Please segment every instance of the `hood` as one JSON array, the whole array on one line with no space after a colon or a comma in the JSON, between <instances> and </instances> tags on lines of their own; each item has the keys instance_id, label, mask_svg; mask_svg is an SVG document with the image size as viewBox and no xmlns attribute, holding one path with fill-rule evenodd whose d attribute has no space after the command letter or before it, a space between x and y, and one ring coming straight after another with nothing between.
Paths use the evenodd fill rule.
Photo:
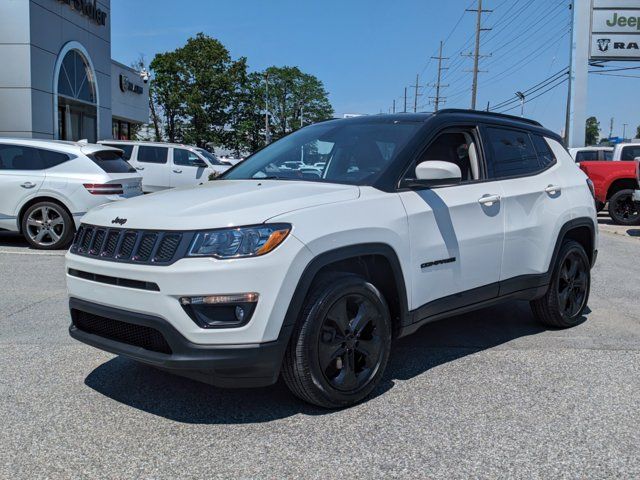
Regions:
<instances>
[{"instance_id":1,"label":"hood","mask_svg":"<svg viewBox=\"0 0 640 480\"><path fill-rule=\"evenodd\" d=\"M93 209L83 217L82 222L101 226L159 230L192 230L256 224L262 223L272 217L292 211L330 203L346 201L358 198L360 189L356 186L325 183L274 180L215 180L198 186L174 189L136 197L128 200L106 204ZM117 216L120 222L113 223Z\"/></svg>"}]
</instances>

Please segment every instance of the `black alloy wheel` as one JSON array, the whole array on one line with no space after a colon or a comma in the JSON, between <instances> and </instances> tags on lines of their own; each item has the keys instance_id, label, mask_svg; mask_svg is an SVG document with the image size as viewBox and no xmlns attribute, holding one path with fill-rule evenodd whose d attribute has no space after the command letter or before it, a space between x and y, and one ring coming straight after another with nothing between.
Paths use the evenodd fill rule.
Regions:
<instances>
[{"instance_id":1,"label":"black alloy wheel","mask_svg":"<svg viewBox=\"0 0 640 480\"><path fill-rule=\"evenodd\" d=\"M562 244L554 264L550 283L546 292L543 296L530 302L533 313L537 320L546 325L558 328L565 328L577 325L584 320L583 313L587 305L590 291L590 272L591 264L583 246L574 240L566 240Z\"/></svg>"},{"instance_id":2,"label":"black alloy wheel","mask_svg":"<svg viewBox=\"0 0 640 480\"><path fill-rule=\"evenodd\" d=\"M612 219L616 223L622 225L636 225L640 223L640 202L635 202L633 199L633 190L621 190L612 196L609 201L609 212Z\"/></svg>"},{"instance_id":3,"label":"black alloy wheel","mask_svg":"<svg viewBox=\"0 0 640 480\"><path fill-rule=\"evenodd\" d=\"M559 305L563 315L569 318L575 317L584 308L589 280L589 267L585 263L583 257L575 251L571 251L565 258L560 270L557 284Z\"/></svg>"},{"instance_id":4,"label":"black alloy wheel","mask_svg":"<svg viewBox=\"0 0 640 480\"><path fill-rule=\"evenodd\" d=\"M392 329L391 316L385 298L375 286L363 278L353 274L335 272L326 275L311 288L298 322L295 327L283 361L282 374L287 385L294 394L306 402L326 408L340 408L355 404L367 397L380 381L387 364L391 347Z\"/></svg>"},{"instance_id":5,"label":"black alloy wheel","mask_svg":"<svg viewBox=\"0 0 640 480\"><path fill-rule=\"evenodd\" d=\"M344 296L336 301L325 316L318 341L318 358L321 370L327 381L338 390L348 392L362 387L371 379L372 375L380 365L383 351L383 343L379 333L380 329L379 324L382 320L382 315L369 299L359 294L352 294Z\"/></svg>"}]
</instances>

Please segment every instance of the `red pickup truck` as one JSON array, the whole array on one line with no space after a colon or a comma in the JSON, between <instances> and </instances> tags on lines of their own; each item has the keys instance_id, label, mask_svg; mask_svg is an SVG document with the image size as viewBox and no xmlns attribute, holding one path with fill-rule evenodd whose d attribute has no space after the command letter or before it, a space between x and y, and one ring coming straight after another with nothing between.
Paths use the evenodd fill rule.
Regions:
<instances>
[{"instance_id":1,"label":"red pickup truck","mask_svg":"<svg viewBox=\"0 0 640 480\"><path fill-rule=\"evenodd\" d=\"M594 184L597 210L602 210L607 202L610 216L615 223L623 225L635 225L640 224L640 202L634 201L634 190L638 189L637 166L637 161L584 161L579 164L580 168L584 171Z\"/></svg>"}]
</instances>

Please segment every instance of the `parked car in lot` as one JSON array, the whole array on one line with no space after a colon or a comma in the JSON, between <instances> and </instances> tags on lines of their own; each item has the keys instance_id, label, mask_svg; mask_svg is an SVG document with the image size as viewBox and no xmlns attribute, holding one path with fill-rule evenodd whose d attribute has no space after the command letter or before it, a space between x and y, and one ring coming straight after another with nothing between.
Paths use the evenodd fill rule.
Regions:
<instances>
[{"instance_id":1,"label":"parked car in lot","mask_svg":"<svg viewBox=\"0 0 640 480\"><path fill-rule=\"evenodd\" d=\"M81 217L90 209L101 204L141 195L141 176L121 158L120 151L101 145L41 140L0 138L0 230L21 232L32 247L40 249L58 249L68 247Z\"/></svg>"},{"instance_id":2,"label":"parked car in lot","mask_svg":"<svg viewBox=\"0 0 640 480\"><path fill-rule=\"evenodd\" d=\"M125 141L105 140L98 143L123 150L125 159L142 175L143 179L142 187L145 194L175 187L196 185L208 181L211 174L220 174L230 168L205 149L187 145L136 141Z\"/></svg>"},{"instance_id":3,"label":"parked car in lot","mask_svg":"<svg viewBox=\"0 0 640 480\"><path fill-rule=\"evenodd\" d=\"M614 149L612 157L614 161L635 161L633 160L640 157L640 142L629 142L625 143L621 143L616 145Z\"/></svg>"},{"instance_id":4,"label":"parked car in lot","mask_svg":"<svg viewBox=\"0 0 640 480\"><path fill-rule=\"evenodd\" d=\"M580 162L579 166L592 181L595 189L596 207L598 211L602 210L608 202L608 212L615 223L622 225L637 225L640 221L640 204L633 199L633 192L637 188L636 167L635 161L586 161Z\"/></svg>"},{"instance_id":5,"label":"parked car in lot","mask_svg":"<svg viewBox=\"0 0 640 480\"><path fill-rule=\"evenodd\" d=\"M216 181L194 188L165 192L94 210L87 215L66 258L72 338L165 370L221 386L264 386L274 383L281 373L292 392L310 403L329 408L349 406L365 398L377 386L385 371L393 339L410 334L426 323L510 299L530 300L535 317L546 325L563 328L579 324L589 296L590 270L597 257L597 227L594 200L587 179L561 143L561 138L536 122L500 114L461 110L442 110L434 114L381 115L329 121L302 128L259 151ZM286 163L302 151L328 152L322 175L292 171Z\"/></svg>"},{"instance_id":6,"label":"parked car in lot","mask_svg":"<svg viewBox=\"0 0 640 480\"><path fill-rule=\"evenodd\" d=\"M576 162L589 161L609 161L613 159L613 155L614 147L600 147L593 146L589 147L571 148L570 147L569 152Z\"/></svg>"}]
</instances>

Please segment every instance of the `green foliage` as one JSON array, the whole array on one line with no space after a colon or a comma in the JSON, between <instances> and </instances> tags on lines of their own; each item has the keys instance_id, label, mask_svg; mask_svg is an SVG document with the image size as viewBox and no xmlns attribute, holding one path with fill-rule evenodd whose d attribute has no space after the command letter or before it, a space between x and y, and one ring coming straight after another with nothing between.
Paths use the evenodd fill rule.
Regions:
<instances>
[{"instance_id":1,"label":"green foliage","mask_svg":"<svg viewBox=\"0 0 640 480\"><path fill-rule=\"evenodd\" d=\"M596 145L600 132L600 124L596 117L590 116L586 121L585 141L586 145Z\"/></svg>"},{"instance_id":2,"label":"green foliage","mask_svg":"<svg viewBox=\"0 0 640 480\"><path fill-rule=\"evenodd\" d=\"M636 131L636 137L634 137L640 139L640 125L638 125Z\"/></svg>"},{"instance_id":3,"label":"green foliage","mask_svg":"<svg viewBox=\"0 0 640 480\"><path fill-rule=\"evenodd\" d=\"M303 73L298 67L279 67L271 66L265 72L269 90L269 109L271 121L273 128L272 135L274 139L281 137L305 125L330 118L333 114L333 109L330 104L322 82L313 75Z\"/></svg>"},{"instance_id":4,"label":"green foliage","mask_svg":"<svg viewBox=\"0 0 640 480\"><path fill-rule=\"evenodd\" d=\"M265 144L265 113L267 108L270 114L269 121L272 138L278 138L302 126L332 117L333 111L321 81L312 75L306 74L296 67L271 67L264 72L248 73L246 58L233 60L228 51L219 41L200 32L193 38L189 38L184 46L170 52L157 54L150 65L153 75L152 100L157 112L162 115L165 138L171 142L181 142L203 146L210 143L232 149L238 154L255 151ZM269 102L268 108L266 103L267 83Z\"/></svg>"}]
</instances>

